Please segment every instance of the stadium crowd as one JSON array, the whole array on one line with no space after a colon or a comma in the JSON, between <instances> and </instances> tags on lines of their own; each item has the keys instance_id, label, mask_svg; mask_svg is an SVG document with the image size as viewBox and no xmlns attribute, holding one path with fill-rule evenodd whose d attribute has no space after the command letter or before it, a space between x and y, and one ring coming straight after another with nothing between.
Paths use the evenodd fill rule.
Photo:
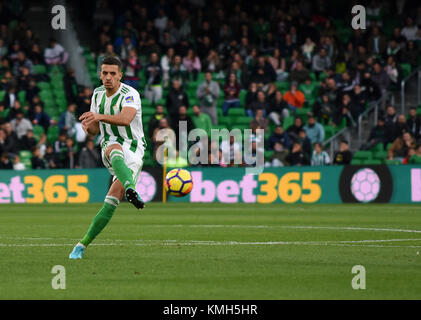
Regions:
<instances>
[{"instance_id":1,"label":"stadium crowd","mask_svg":"<svg viewBox=\"0 0 421 320\"><path fill-rule=\"evenodd\" d=\"M202 0L180 1L159 1L148 4L138 1L119 1L97 0L91 14L85 10L86 19L91 19L96 27L90 50L98 66L106 55L118 56L123 62L124 82L140 91L143 105L156 108L144 126L153 158L159 144L156 138L158 130L170 131L177 143L180 120L186 120L188 130L202 127L208 134L212 128L252 128L253 149L258 141L257 129L265 129L265 166L349 164L353 160L347 141L343 140L332 160L323 148L328 131L335 132L344 126L355 127L359 116L371 101L376 101L394 89L408 71L418 66L421 43L421 6L397 7L394 1L367 1L367 30L350 28L350 6L341 11L323 1L281 1L275 5L249 5L246 1L233 2L213 1L211 6ZM78 116L89 109L92 89L77 84L72 70L67 67L68 52L55 40L50 38L49 47L41 48L37 36L8 2L0 2L0 90L4 92L0 100L0 168L24 169L20 158L23 151L31 151L31 168L89 168L101 166L99 150L95 140L81 132ZM415 105L407 115L397 115L394 106L386 106L362 149L368 150L379 144L385 145L388 160L397 159L404 163L421 162L421 121ZM63 80L67 104L60 116L52 116L45 111L38 82L46 80L33 69L39 65L66 70ZM234 138L226 146L230 151L230 162L218 161L219 166L230 166L242 147ZM54 142L46 137L51 127L58 128ZM388 16L396 17L396 24L386 30ZM178 165L188 165L187 159L178 159ZM42 133L35 134L35 127L43 127ZM209 140L209 157L214 146ZM77 5L84 7L80 0Z\"/></svg>"}]
</instances>

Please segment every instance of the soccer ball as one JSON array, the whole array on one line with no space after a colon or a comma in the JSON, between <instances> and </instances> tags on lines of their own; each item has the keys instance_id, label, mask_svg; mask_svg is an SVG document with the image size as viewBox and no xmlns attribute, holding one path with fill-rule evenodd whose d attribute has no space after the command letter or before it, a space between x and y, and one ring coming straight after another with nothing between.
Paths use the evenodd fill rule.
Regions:
<instances>
[{"instance_id":1,"label":"soccer ball","mask_svg":"<svg viewBox=\"0 0 421 320\"><path fill-rule=\"evenodd\" d=\"M373 170L368 168L364 168L357 171L353 176L351 180L351 191L354 197L359 201L365 203L372 201L376 199L379 193L380 189L380 180L377 174Z\"/></svg>"},{"instance_id":2,"label":"soccer ball","mask_svg":"<svg viewBox=\"0 0 421 320\"><path fill-rule=\"evenodd\" d=\"M166 174L165 184L165 188L168 193L172 195L177 197L181 197L185 196L190 193L193 187L193 183L192 178L190 172L184 169L173 169Z\"/></svg>"}]
</instances>

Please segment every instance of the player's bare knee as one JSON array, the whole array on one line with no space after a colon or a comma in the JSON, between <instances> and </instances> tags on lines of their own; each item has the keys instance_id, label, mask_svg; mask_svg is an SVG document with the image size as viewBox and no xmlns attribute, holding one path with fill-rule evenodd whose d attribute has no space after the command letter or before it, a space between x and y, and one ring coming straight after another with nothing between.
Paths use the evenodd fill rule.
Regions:
<instances>
[{"instance_id":1,"label":"player's bare knee","mask_svg":"<svg viewBox=\"0 0 421 320\"><path fill-rule=\"evenodd\" d=\"M118 144L114 144L112 145L107 147L106 151L105 152L107 158L109 158L112 151L114 150L118 150L123 151L122 146Z\"/></svg>"}]
</instances>

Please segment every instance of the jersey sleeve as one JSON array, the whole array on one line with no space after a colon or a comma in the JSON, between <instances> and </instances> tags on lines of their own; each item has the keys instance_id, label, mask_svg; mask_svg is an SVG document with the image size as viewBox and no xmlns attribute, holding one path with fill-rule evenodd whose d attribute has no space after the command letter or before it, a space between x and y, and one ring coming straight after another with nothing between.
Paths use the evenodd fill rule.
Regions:
<instances>
[{"instance_id":1,"label":"jersey sleeve","mask_svg":"<svg viewBox=\"0 0 421 320\"><path fill-rule=\"evenodd\" d=\"M141 102L139 93L137 91L131 90L130 92L126 94L123 98L122 105L123 109L125 107L131 107L137 109L135 110L140 110L141 108Z\"/></svg>"},{"instance_id":2,"label":"jersey sleeve","mask_svg":"<svg viewBox=\"0 0 421 320\"><path fill-rule=\"evenodd\" d=\"M91 102L90 111L94 113L98 113L97 111L96 102L96 101L98 94L99 93L94 91L92 96L91 98Z\"/></svg>"}]
</instances>

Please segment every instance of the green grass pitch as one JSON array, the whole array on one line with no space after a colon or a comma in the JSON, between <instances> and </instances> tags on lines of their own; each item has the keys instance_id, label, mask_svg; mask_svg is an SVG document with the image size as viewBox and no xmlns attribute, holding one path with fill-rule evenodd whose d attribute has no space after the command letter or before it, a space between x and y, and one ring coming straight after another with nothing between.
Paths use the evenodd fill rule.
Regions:
<instances>
[{"instance_id":1,"label":"green grass pitch","mask_svg":"<svg viewBox=\"0 0 421 320\"><path fill-rule=\"evenodd\" d=\"M87 250L83 260L71 261L68 256L74 245L85 233L100 204L70 205L0 205L0 299L421 299L421 206L411 205L286 205L150 203L141 214L127 203L123 203L117 210L111 222ZM64 265L66 273L66 290L53 290L51 283L54 276L51 272L54 265ZM354 265L363 265L366 271L366 290L354 290L350 284L355 275L351 271Z\"/></svg>"}]
</instances>

